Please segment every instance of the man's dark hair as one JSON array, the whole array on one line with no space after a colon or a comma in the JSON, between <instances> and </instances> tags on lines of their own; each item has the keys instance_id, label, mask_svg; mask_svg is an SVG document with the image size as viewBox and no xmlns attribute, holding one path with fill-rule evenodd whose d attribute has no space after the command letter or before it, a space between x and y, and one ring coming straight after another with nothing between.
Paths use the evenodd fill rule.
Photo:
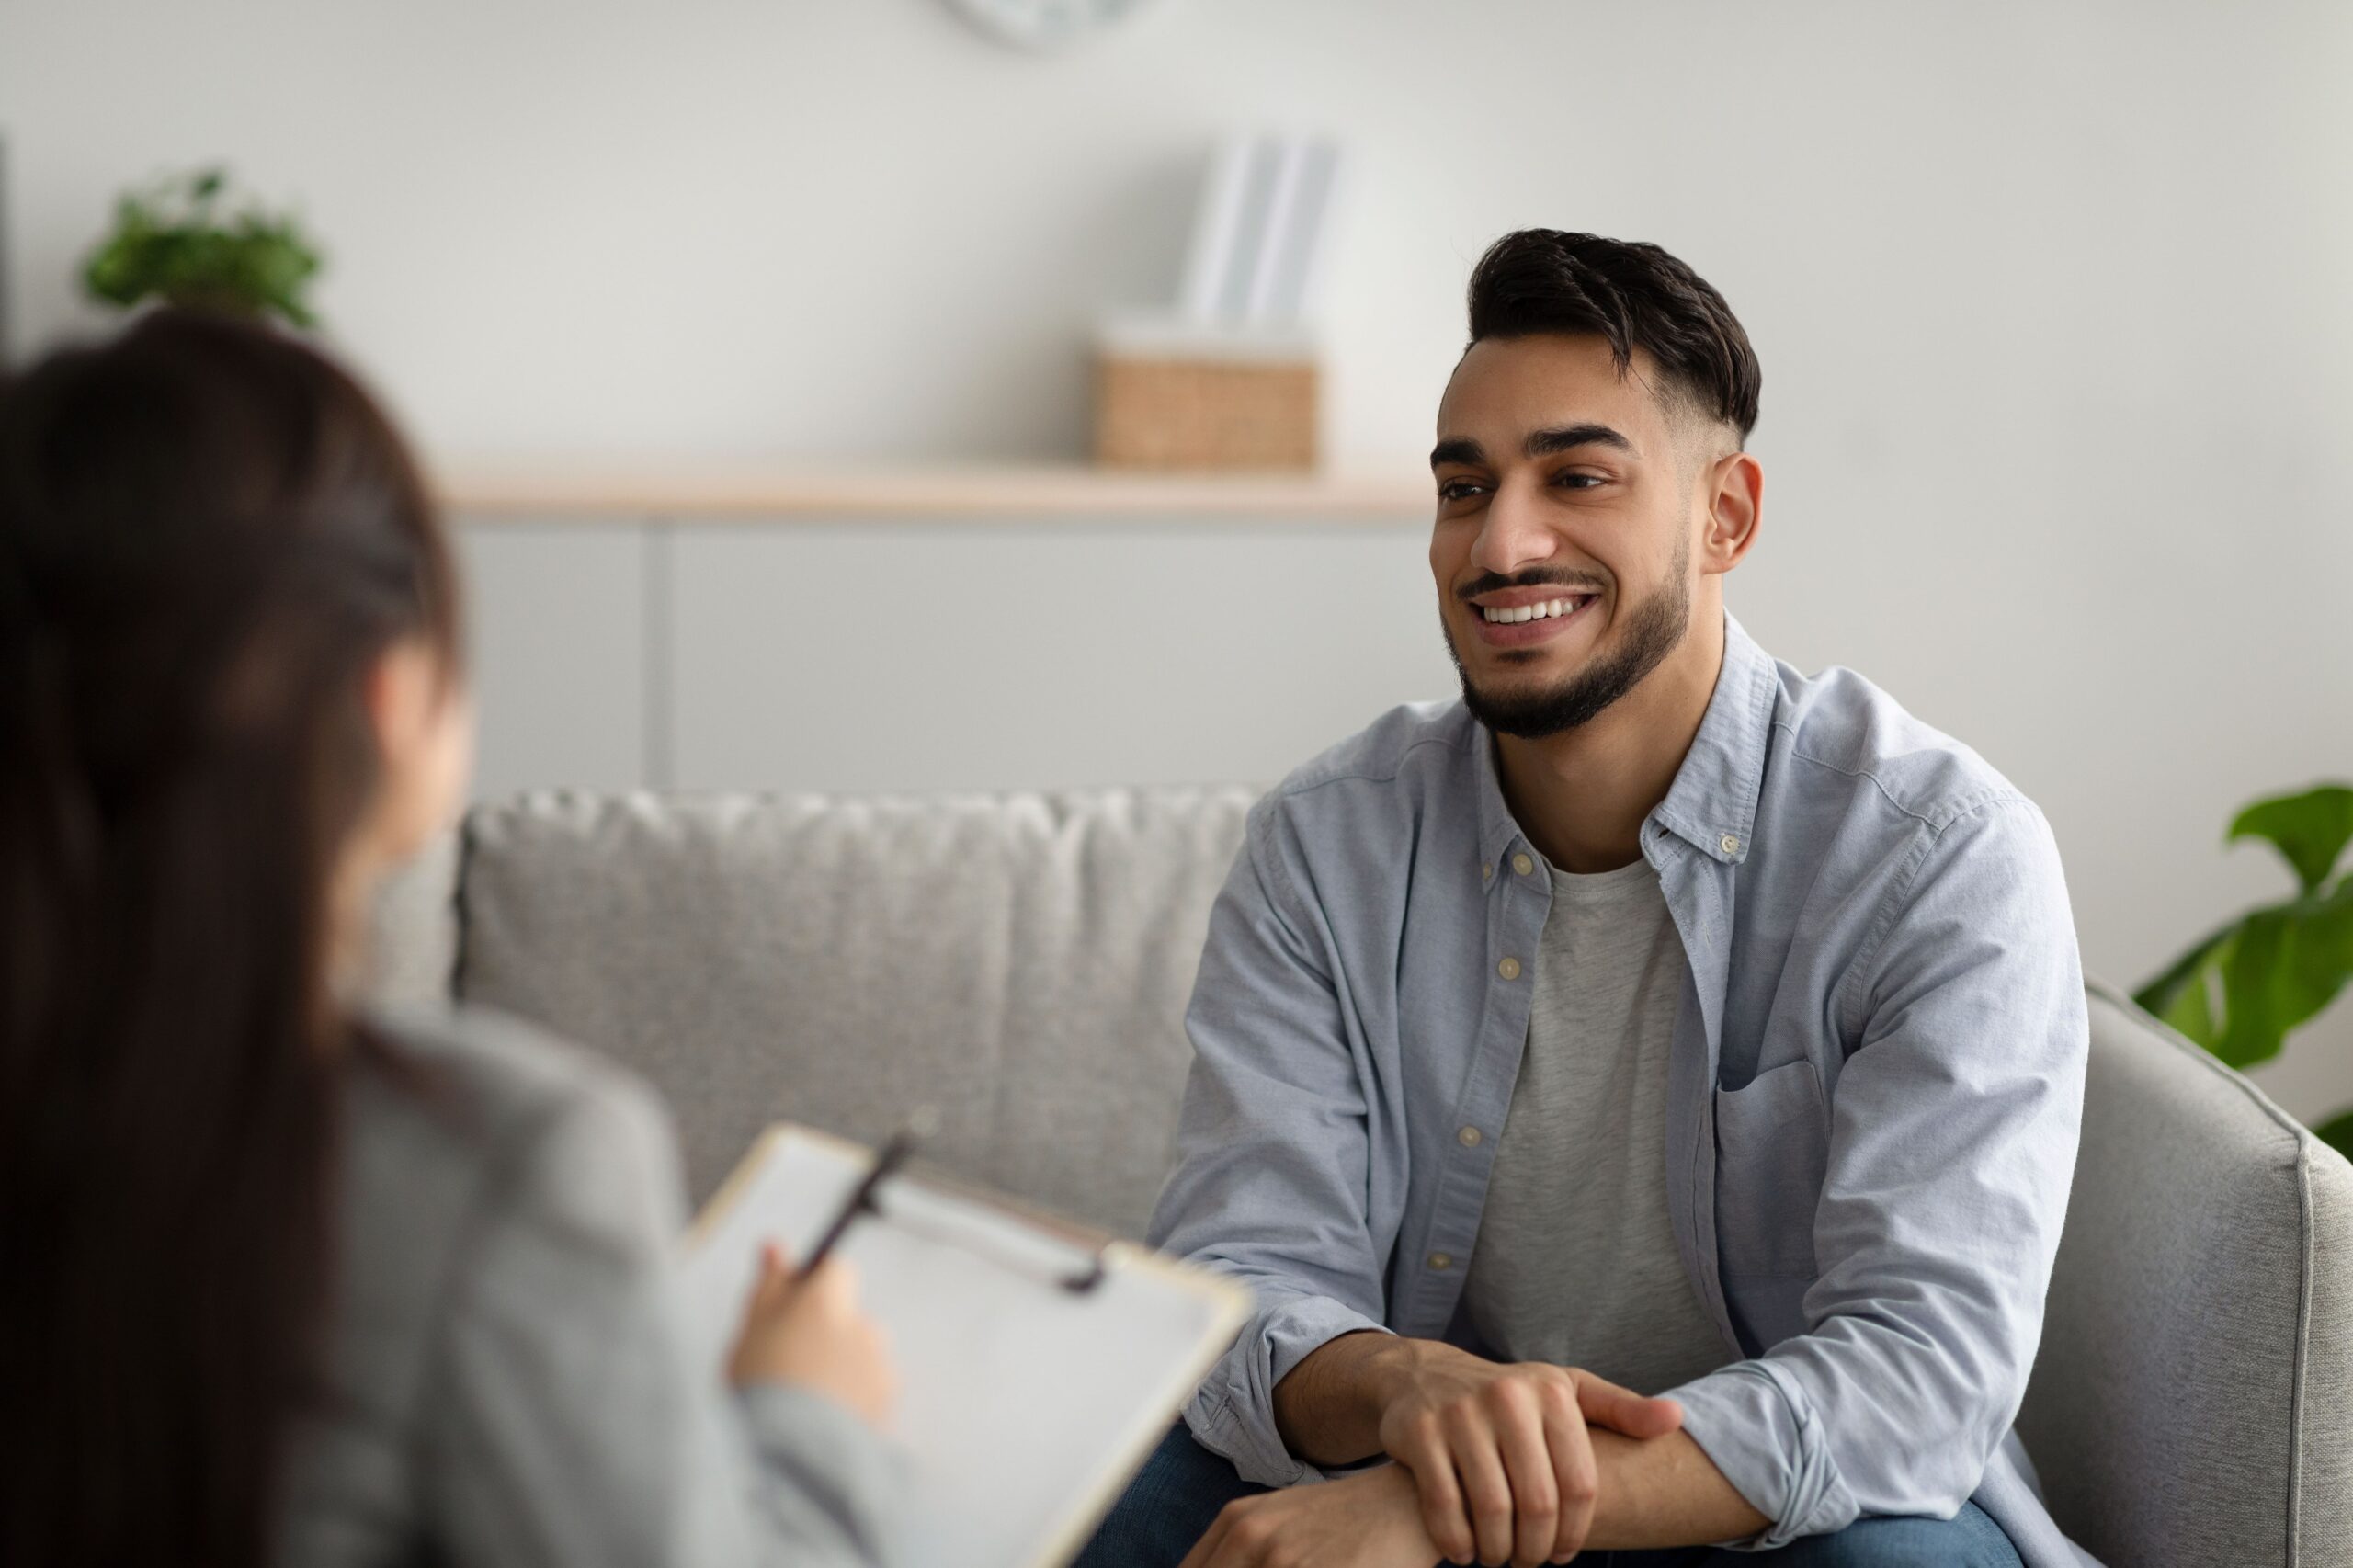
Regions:
<instances>
[{"instance_id":1,"label":"man's dark hair","mask_svg":"<svg viewBox=\"0 0 2353 1568\"><path fill-rule=\"evenodd\" d=\"M1471 342L1550 334L1597 335L1608 343L1621 376L1631 368L1632 350L1642 348L1656 362L1668 392L1702 415L1733 425L1745 444L1757 419L1762 372L1746 334L1721 295L1684 263L1656 244L1615 240L1583 233L1531 229L1506 234L1487 250L1472 272L1467 293Z\"/></svg>"}]
</instances>

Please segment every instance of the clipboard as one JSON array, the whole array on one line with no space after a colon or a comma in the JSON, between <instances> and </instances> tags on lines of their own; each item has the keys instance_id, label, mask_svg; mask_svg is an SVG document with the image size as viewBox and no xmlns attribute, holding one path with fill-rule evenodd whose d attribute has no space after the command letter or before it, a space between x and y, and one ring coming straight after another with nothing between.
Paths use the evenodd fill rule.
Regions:
<instances>
[{"instance_id":1,"label":"clipboard","mask_svg":"<svg viewBox=\"0 0 2353 1568\"><path fill-rule=\"evenodd\" d=\"M914 1461L909 1497L892 1529L905 1560L957 1568L1062 1568L1081 1548L1250 1311L1250 1294L1230 1279L1040 1213L914 1164L881 1184L872 1210L836 1249L857 1266L864 1306L888 1332L902 1387L892 1430ZM766 1240L803 1256L874 1164L873 1151L807 1128L779 1123L765 1131L697 1218L685 1241L680 1272L697 1351L715 1369L724 1364Z\"/></svg>"}]
</instances>

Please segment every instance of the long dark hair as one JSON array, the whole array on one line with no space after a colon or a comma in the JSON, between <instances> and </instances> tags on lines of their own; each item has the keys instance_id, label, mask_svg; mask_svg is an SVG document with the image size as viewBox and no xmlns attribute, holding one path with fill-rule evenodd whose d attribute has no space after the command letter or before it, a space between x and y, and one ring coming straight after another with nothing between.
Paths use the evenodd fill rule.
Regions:
<instances>
[{"instance_id":1,"label":"long dark hair","mask_svg":"<svg viewBox=\"0 0 2353 1568\"><path fill-rule=\"evenodd\" d=\"M290 336L224 318L165 310L102 346L61 350L0 385L0 1563L244 1568L270 1556L283 1444L295 1410L315 1388L330 1275L338 1091L362 1044L334 991L337 867L380 780L363 685L372 661L398 639L426 638L456 677L459 617L450 552L409 454L381 411L348 375Z\"/></svg>"}]
</instances>

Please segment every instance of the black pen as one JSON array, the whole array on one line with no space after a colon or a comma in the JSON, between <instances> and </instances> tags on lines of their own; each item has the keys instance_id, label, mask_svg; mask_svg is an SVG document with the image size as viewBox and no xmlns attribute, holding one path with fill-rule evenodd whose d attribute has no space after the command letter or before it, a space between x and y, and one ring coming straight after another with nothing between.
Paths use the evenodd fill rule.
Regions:
<instances>
[{"instance_id":1,"label":"black pen","mask_svg":"<svg viewBox=\"0 0 2353 1568\"><path fill-rule=\"evenodd\" d=\"M892 1135L878 1154L872 1165L824 1233L799 1271L804 1278L823 1264L858 1217L875 1210L874 1197L881 1182L896 1172L913 1153L921 1135L918 1130L926 1119L919 1116L911 1126Z\"/></svg>"}]
</instances>

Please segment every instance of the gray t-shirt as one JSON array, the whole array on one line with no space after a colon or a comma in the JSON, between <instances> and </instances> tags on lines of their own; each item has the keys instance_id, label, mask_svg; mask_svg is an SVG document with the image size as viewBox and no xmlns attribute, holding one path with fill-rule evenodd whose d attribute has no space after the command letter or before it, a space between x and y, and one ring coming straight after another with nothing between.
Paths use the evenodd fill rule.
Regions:
<instances>
[{"instance_id":1,"label":"gray t-shirt","mask_svg":"<svg viewBox=\"0 0 2353 1568\"><path fill-rule=\"evenodd\" d=\"M1474 1329L1505 1359L1577 1366L1643 1393L1658 1393L1737 1359L1700 1304L1674 1244L1665 1195L1665 1149L1668 1056L1688 964L1652 866L1643 860L1593 876L1551 871L1554 896L1539 948L1528 1042L1497 1153L1463 1298Z\"/></svg>"}]
</instances>

